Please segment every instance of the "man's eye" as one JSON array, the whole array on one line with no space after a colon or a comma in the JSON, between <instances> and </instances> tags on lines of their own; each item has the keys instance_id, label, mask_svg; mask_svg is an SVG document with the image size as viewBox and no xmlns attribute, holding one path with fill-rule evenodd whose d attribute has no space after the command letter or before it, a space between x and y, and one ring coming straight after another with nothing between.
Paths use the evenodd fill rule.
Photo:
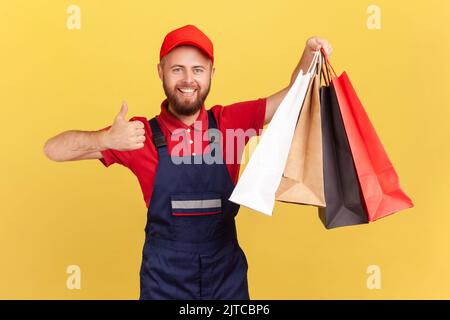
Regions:
<instances>
[{"instance_id":1,"label":"man's eye","mask_svg":"<svg viewBox=\"0 0 450 320\"><path fill-rule=\"evenodd\" d=\"M195 69L194 71L197 73L199 73L203 72L203 69Z\"/></svg>"},{"instance_id":2,"label":"man's eye","mask_svg":"<svg viewBox=\"0 0 450 320\"><path fill-rule=\"evenodd\" d=\"M179 68L174 68L173 71L175 72L177 72L181 69Z\"/></svg>"}]
</instances>

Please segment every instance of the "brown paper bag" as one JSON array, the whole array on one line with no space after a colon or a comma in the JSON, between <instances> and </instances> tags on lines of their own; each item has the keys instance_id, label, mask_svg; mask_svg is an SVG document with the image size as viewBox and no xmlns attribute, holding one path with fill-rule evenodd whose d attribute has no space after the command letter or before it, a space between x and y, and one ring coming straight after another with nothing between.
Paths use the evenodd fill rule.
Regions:
<instances>
[{"instance_id":1,"label":"brown paper bag","mask_svg":"<svg viewBox=\"0 0 450 320\"><path fill-rule=\"evenodd\" d=\"M320 98L319 94L320 80L320 75L315 74L312 79L308 89L296 128L290 149L286 165L281 182L276 193L276 200L325 207L322 148L322 139L320 109Z\"/></svg>"}]
</instances>

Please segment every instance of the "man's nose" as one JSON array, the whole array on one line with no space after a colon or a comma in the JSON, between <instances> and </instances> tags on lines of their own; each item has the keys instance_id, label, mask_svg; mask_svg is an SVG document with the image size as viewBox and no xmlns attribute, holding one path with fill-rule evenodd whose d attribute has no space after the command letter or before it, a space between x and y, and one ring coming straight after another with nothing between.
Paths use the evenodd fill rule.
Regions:
<instances>
[{"instance_id":1,"label":"man's nose","mask_svg":"<svg viewBox=\"0 0 450 320\"><path fill-rule=\"evenodd\" d=\"M193 79L194 79L193 74L190 70L187 70L184 74L184 79L183 79L185 82L190 84L194 82Z\"/></svg>"}]
</instances>

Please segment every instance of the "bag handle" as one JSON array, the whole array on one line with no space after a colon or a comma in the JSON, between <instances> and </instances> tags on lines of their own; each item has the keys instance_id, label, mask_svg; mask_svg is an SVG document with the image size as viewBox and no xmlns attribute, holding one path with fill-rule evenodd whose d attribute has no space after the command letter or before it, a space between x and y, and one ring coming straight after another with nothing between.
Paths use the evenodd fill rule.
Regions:
<instances>
[{"instance_id":1,"label":"bag handle","mask_svg":"<svg viewBox=\"0 0 450 320\"><path fill-rule=\"evenodd\" d=\"M322 81L322 77L324 73L323 69L324 67L323 61L324 59L321 53L320 55L319 53L316 63L315 75L318 75L319 77L319 85Z\"/></svg>"},{"instance_id":2,"label":"bag handle","mask_svg":"<svg viewBox=\"0 0 450 320\"><path fill-rule=\"evenodd\" d=\"M307 72L308 73L315 73L316 71L317 63L320 55L320 51L319 50L315 52L313 59Z\"/></svg>"},{"instance_id":3,"label":"bag handle","mask_svg":"<svg viewBox=\"0 0 450 320\"><path fill-rule=\"evenodd\" d=\"M316 62L316 67L317 65L315 72L316 75L320 75L322 68L323 63L323 59L321 54L319 54Z\"/></svg>"},{"instance_id":4,"label":"bag handle","mask_svg":"<svg viewBox=\"0 0 450 320\"><path fill-rule=\"evenodd\" d=\"M325 85L328 86L330 85L331 79L330 75L326 61L322 64L321 73L321 74L323 78ZM321 56L324 61L325 59L325 58L322 54Z\"/></svg>"},{"instance_id":5,"label":"bag handle","mask_svg":"<svg viewBox=\"0 0 450 320\"><path fill-rule=\"evenodd\" d=\"M322 54L325 59L325 63L327 70L329 78L337 77L337 75L329 60L327 55L323 47L320 50ZM331 69L332 73L331 75L330 71Z\"/></svg>"}]
</instances>

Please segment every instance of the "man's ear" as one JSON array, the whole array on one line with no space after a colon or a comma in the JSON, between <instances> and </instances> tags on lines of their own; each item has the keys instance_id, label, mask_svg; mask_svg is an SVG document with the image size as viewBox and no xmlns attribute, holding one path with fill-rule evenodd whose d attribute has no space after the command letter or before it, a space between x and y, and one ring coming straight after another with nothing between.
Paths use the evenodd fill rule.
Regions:
<instances>
[{"instance_id":1,"label":"man's ear","mask_svg":"<svg viewBox=\"0 0 450 320\"><path fill-rule=\"evenodd\" d=\"M163 78L163 72L162 67L160 63L157 64L157 69L159 77L161 80L162 82Z\"/></svg>"},{"instance_id":2,"label":"man's ear","mask_svg":"<svg viewBox=\"0 0 450 320\"><path fill-rule=\"evenodd\" d=\"M211 73L211 80L213 78L215 71L215 67L213 67Z\"/></svg>"}]
</instances>

